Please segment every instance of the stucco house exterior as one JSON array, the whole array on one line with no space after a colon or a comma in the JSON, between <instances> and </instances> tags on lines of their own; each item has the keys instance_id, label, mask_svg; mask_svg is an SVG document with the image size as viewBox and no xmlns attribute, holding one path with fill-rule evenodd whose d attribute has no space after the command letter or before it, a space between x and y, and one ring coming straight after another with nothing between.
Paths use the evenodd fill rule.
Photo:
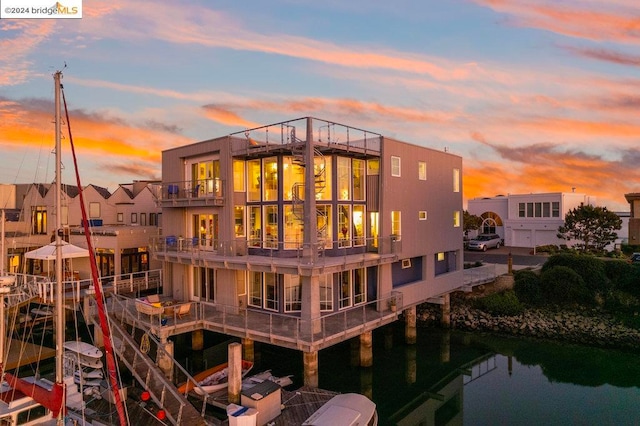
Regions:
<instances>
[{"instance_id":1,"label":"stucco house exterior","mask_svg":"<svg viewBox=\"0 0 640 426\"><path fill-rule=\"evenodd\" d=\"M158 269L161 264L150 259L148 248L150 240L159 233L161 222L161 212L158 202L160 185L153 181L138 181L128 184L121 184L112 195L106 188L89 185L84 188L83 193L100 275L104 277ZM12 185L0 185L0 193L9 209L17 214L5 223L5 256L7 273L41 274L46 266L39 260L24 260L24 253L50 243L54 231L55 189L53 184L16 184ZM65 239L72 244L86 248L87 244L83 229L78 187L71 185L62 185L62 223ZM82 279L91 277L87 259L76 260L74 267L80 269Z\"/></svg>"},{"instance_id":2,"label":"stucco house exterior","mask_svg":"<svg viewBox=\"0 0 640 426\"><path fill-rule=\"evenodd\" d=\"M463 279L462 238L462 160L460 156L388 138L373 132L306 116L167 150L162 153L162 197L163 235L151 246L154 258L163 262L165 292L175 299L199 302L222 313L263 313L261 324L246 322L241 328L224 326L211 317L203 319L207 329L239 337L299 349L305 354L305 371L313 369L318 350L372 330L397 319L401 309L414 309L417 304L445 295L461 285ZM294 320L288 337L272 326L266 334L257 332L266 325L286 320Z\"/></svg>"},{"instance_id":3,"label":"stucco house exterior","mask_svg":"<svg viewBox=\"0 0 640 426\"><path fill-rule=\"evenodd\" d=\"M497 233L503 237L506 246L521 247L533 247L552 244L556 245L567 244L566 240L558 239L557 234L558 228L564 224L564 218L569 211L581 205L596 205L596 199L586 194L573 192L555 192L549 193L514 194L468 199L468 212L483 219L483 223L479 232Z\"/></svg>"}]
</instances>

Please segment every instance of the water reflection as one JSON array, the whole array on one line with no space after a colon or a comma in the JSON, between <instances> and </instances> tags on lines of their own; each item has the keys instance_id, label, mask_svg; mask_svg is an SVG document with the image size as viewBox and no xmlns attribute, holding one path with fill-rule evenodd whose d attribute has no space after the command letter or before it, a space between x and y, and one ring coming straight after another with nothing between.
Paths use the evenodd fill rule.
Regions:
<instances>
[{"instance_id":1,"label":"water reflection","mask_svg":"<svg viewBox=\"0 0 640 426\"><path fill-rule=\"evenodd\" d=\"M417 329L416 345L406 345L403 324L397 323L373 332L373 367L360 367L359 338L337 345L319 352L319 387L333 391L363 393L377 404L381 425L585 424L630 424L640 416L640 357L634 354L518 339L504 339L488 336L428 329ZM294 375L293 390L303 384L302 354L296 351L255 343L256 370L271 369L276 376ZM213 349L208 349L208 355L203 355L201 364L212 364Z\"/></svg>"}]
</instances>

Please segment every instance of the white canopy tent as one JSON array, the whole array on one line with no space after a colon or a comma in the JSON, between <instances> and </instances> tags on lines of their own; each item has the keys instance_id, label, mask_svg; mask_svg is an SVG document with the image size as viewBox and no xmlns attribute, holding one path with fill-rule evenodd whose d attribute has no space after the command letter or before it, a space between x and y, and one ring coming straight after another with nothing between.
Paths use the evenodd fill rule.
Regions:
<instances>
[{"instance_id":1,"label":"white canopy tent","mask_svg":"<svg viewBox=\"0 0 640 426\"><path fill-rule=\"evenodd\" d=\"M30 259L45 260L49 261L56 260L56 244L55 242L25 253L25 258ZM62 240L61 251L61 255L62 259L89 257L89 250L70 244Z\"/></svg>"}]
</instances>

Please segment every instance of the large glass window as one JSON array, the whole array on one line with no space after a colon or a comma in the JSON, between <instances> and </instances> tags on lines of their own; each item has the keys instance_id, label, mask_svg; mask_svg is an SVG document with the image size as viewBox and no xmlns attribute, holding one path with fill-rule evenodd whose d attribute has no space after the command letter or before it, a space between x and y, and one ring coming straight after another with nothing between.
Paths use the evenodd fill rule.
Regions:
<instances>
[{"instance_id":1,"label":"large glass window","mask_svg":"<svg viewBox=\"0 0 640 426\"><path fill-rule=\"evenodd\" d=\"M304 189L305 175L304 173L305 169L298 162L294 161L294 157L283 157L283 189L284 191L283 196L285 200L292 200L294 195L295 194L299 200L304 200Z\"/></svg>"},{"instance_id":2,"label":"large glass window","mask_svg":"<svg viewBox=\"0 0 640 426\"><path fill-rule=\"evenodd\" d=\"M211 268L207 268L195 267L194 270L194 287L193 285L194 296L203 301L215 301L215 270Z\"/></svg>"},{"instance_id":3,"label":"large glass window","mask_svg":"<svg viewBox=\"0 0 640 426\"><path fill-rule=\"evenodd\" d=\"M353 159L352 163L353 173L353 201L365 201L365 164L366 164L364 160Z\"/></svg>"},{"instance_id":4,"label":"large glass window","mask_svg":"<svg viewBox=\"0 0 640 426\"><path fill-rule=\"evenodd\" d=\"M351 206L342 204L338 206L338 221L339 243L339 247L351 247Z\"/></svg>"},{"instance_id":5,"label":"large glass window","mask_svg":"<svg viewBox=\"0 0 640 426\"><path fill-rule=\"evenodd\" d=\"M351 159L344 157L337 157L337 178L338 200L342 201L346 201L351 199Z\"/></svg>"},{"instance_id":6,"label":"large glass window","mask_svg":"<svg viewBox=\"0 0 640 426\"><path fill-rule=\"evenodd\" d=\"M317 156L314 159L315 188L315 196L317 200L332 200L332 164L331 157Z\"/></svg>"},{"instance_id":7,"label":"large glass window","mask_svg":"<svg viewBox=\"0 0 640 426\"><path fill-rule=\"evenodd\" d=\"M248 201L260 201L261 199L260 195L261 181L261 171L260 160L248 160L247 163L247 181L248 185L247 198Z\"/></svg>"},{"instance_id":8,"label":"large glass window","mask_svg":"<svg viewBox=\"0 0 640 426\"><path fill-rule=\"evenodd\" d=\"M245 192L245 162L241 160L233 159L233 175L234 179L233 184L235 192Z\"/></svg>"},{"instance_id":9,"label":"large glass window","mask_svg":"<svg viewBox=\"0 0 640 426\"><path fill-rule=\"evenodd\" d=\"M355 246L360 246L365 244L365 205L353 205L353 237Z\"/></svg>"},{"instance_id":10,"label":"large glass window","mask_svg":"<svg viewBox=\"0 0 640 426\"><path fill-rule=\"evenodd\" d=\"M285 221L284 226L284 249L296 249L301 248L304 240L304 222L296 217L296 216L293 212L293 205L284 205L284 212Z\"/></svg>"},{"instance_id":11,"label":"large glass window","mask_svg":"<svg viewBox=\"0 0 640 426\"><path fill-rule=\"evenodd\" d=\"M399 241L401 238L401 212L399 211L392 211L391 214L391 234L396 237L396 241Z\"/></svg>"},{"instance_id":12,"label":"large glass window","mask_svg":"<svg viewBox=\"0 0 640 426\"><path fill-rule=\"evenodd\" d=\"M525 211L526 213L525 207L525 203L519 203L519 208L518 217L523 218L525 217Z\"/></svg>"},{"instance_id":13,"label":"large glass window","mask_svg":"<svg viewBox=\"0 0 640 426\"><path fill-rule=\"evenodd\" d=\"M296 275L285 275L284 289L285 291L285 312L293 312L301 310L301 283L300 276Z\"/></svg>"},{"instance_id":14,"label":"large glass window","mask_svg":"<svg viewBox=\"0 0 640 426\"><path fill-rule=\"evenodd\" d=\"M331 275L327 274L323 274L318 277L319 281L320 297L320 311L333 311L333 289L332 284Z\"/></svg>"},{"instance_id":15,"label":"large glass window","mask_svg":"<svg viewBox=\"0 0 640 426\"><path fill-rule=\"evenodd\" d=\"M317 216L316 214L318 241L320 242L325 241L325 248L331 248L333 243L332 222L333 222L331 213L332 211L330 205L316 205Z\"/></svg>"},{"instance_id":16,"label":"large glass window","mask_svg":"<svg viewBox=\"0 0 640 426\"><path fill-rule=\"evenodd\" d=\"M263 159L264 186L263 197L263 201L276 201L278 197L278 168L277 157L271 157Z\"/></svg>"},{"instance_id":17,"label":"large glass window","mask_svg":"<svg viewBox=\"0 0 640 426\"><path fill-rule=\"evenodd\" d=\"M261 247L262 241L262 221L261 210L260 206L249 206L249 245L253 247Z\"/></svg>"},{"instance_id":18,"label":"large glass window","mask_svg":"<svg viewBox=\"0 0 640 426\"><path fill-rule=\"evenodd\" d=\"M262 272L249 271L249 289L248 302L249 306L252 306L262 308Z\"/></svg>"},{"instance_id":19,"label":"large glass window","mask_svg":"<svg viewBox=\"0 0 640 426\"><path fill-rule=\"evenodd\" d=\"M340 292L339 303L339 308L342 309L351 306L352 302L351 271L343 271L338 274Z\"/></svg>"},{"instance_id":20,"label":"large glass window","mask_svg":"<svg viewBox=\"0 0 640 426\"><path fill-rule=\"evenodd\" d=\"M89 205L89 217L92 218L99 218L101 215L101 208L100 203L96 202L90 202Z\"/></svg>"},{"instance_id":21,"label":"large glass window","mask_svg":"<svg viewBox=\"0 0 640 426\"><path fill-rule=\"evenodd\" d=\"M279 310L279 305L277 283L277 277L275 273L264 273L264 288L265 304L264 308L267 309L277 311Z\"/></svg>"},{"instance_id":22,"label":"large glass window","mask_svg":"<svg viewBox=\"0 0 640 426\"><path fill-rule=\"evenodd\" d=\"M367 175L379 175L379 159L375 158L377 159L373 159L367 160Z\"/></svg>"},{"instance_id":23,"label":"large glass window","mask_svg":"<svg viewBox=\"0 0 640 426\"><path fill-rule=\"evenodd\" d=\"M202 247L218 247L219 231L219 227L218 214L202 214L193 216L193 226L192 235L197 238L197 243Z\"/></svg>"},{"instance_id":24,"label":"large glass window","mask_svg":"<svg viewBox=\"0 0 640 426\"><path fill-rule=\"evenodd\" d=\"M236 237L245 237L245 227L244 223L245 219L245 206L235 206L234 211L234 232Z\"/></svg>"},{"instance_id":25,"label":"large glass window","mask_svg":"<svg viewBox=\"0 0 640 426\"><path fill-rule=\"evenodd\" d=\"M278 206L264 206L265 230L265 236L266 248L278 248Z\"/></svg>"},{"instance_id":26,"label":"large glass window","mask_svg":"<svg viewBox=\"0 0 640 426\"><path fill-rule=\"evenodd\" d=\"M560 211L559 202L552 202L552 217L560 217Z\"/></svg>"},{"instance_id":27,"label":"large glass window","mask_svg":"<svg viewBox=\"0 0 640 426\"><path fill-rule=\"evenodd\" d=\"M353 284L354 306L366 302L366 292L365 268L360 268L353 270Z\"/></svg>"}]
</instances>

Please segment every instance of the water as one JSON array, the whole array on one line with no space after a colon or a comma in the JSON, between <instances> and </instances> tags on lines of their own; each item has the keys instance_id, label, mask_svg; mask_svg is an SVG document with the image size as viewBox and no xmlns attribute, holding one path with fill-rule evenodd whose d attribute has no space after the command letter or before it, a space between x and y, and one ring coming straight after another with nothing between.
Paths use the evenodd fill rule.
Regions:
<instances>
[{"instance_id":1,"label":"water","mask_svg":"<svg viewBox=\"0 0 640 426\"><path fill-rule=\"evenodd\" d=\"M640 424L640 355L615 351L511 338L503 338L419 328L417 343L409 346L404 343L403 324L397 323L374 332L373 368L359 368L357 347L348 341L319 352L319 388L342 392L358 392L369 396L377 405L381 425L635 425ZM271 368L276 375L294 374L294 384L289 390L302 385L302 356L300 352L256 343L256 371Z\"/></svg>"}]
</instances>

